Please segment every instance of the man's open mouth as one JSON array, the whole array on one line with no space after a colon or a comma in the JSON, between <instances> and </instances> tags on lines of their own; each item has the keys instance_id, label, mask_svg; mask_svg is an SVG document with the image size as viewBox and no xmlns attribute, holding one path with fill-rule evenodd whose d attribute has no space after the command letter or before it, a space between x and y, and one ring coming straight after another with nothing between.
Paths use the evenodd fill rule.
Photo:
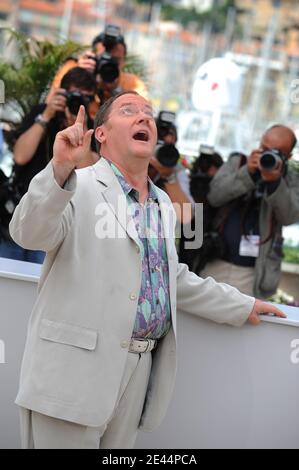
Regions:
<instances>
[{"instance_id":1,"label":"man's open mouth","mask_svg":"<svg viewBox=\"0 0 299 470\"><path fill-rule=\"evenodd\" d=\"M145 131L138 131L140 132L136 132L133 136L134 141L135 140L147 142L149 139L149 134Z\"/></svg>"}]
</instances>

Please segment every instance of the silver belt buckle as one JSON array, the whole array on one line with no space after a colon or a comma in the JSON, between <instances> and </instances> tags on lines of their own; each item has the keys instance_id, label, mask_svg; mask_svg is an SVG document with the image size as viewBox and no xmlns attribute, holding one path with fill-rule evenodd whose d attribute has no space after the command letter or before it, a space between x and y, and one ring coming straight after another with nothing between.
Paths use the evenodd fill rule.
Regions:
<instances>
[{"instance_id":1,"label":"silver belt buckle","mask_svg":"<svg viewBox=\"0 0 299 470\"><path fill-rule=\"evenodd\" d=\"M145 351L144 350L145 353L149 351L150 350L151 340L149 339L145 339L146 342L147 340L147 345Z\"/></svg>"},{"instance_id":2,"label":"silver belt buckle","mask_svg":"<svg viewBox=\"0 0 299 470\"><path fill-rule=\"evenodd\" d=\"M132 347L131 352L140 353L145 353L150 351L155 348L156 344L156 340L153 340L145 338L140 339L134 338L136 339L132 339L131 342ZM134 346L134 342L139 343L139 345L135 347ZM146 341L146 345L145 343Z\"/></svg>"},{"instance_id":3,"label":"silver belt buckle","mask_svg":"<svg viewBox=\"0 0 299 470\"><path fill-rule=\"evenodd\" d=\"M148 345L146 351L146 352L148 351L152 351L154 348L155 350L155 348L157 344L157 340L151 339L146 340L148 341Z\"/></svg>"}]
</instances>

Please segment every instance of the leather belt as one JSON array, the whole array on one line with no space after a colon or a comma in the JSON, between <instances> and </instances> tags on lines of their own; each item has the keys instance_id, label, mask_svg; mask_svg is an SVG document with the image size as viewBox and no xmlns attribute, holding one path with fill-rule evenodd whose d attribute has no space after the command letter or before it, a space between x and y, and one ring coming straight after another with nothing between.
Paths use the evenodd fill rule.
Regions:
<instances>
[{"instance_id":1,"label":"leather belt","mask_svg":"<svg viewBox=\"0 0 299 470\"><path fill-rule=\"evenodd\" d=\"M136 353L144 353L152 351L157 345L157 340L147 339L131 339L130 345L129 348L129 352Z\"/></svg>"}]
</instances>

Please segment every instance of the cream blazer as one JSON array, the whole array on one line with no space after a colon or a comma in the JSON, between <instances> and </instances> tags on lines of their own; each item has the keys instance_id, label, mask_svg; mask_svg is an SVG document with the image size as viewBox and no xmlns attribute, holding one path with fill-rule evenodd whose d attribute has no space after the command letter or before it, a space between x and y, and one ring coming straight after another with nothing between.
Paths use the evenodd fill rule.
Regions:
<instances>
[{"instance_id":1,"label":"cream blazer","mask_svg":"<svg viewBox=\"0 0 299 470\"><path fill-rule=\"evenodd\" d=\"M16 209L10 225L10 233L15 242L27 249L47 251L38 288L38 296L30 318L21 372L19 391L16 400L17 405L54 417L89 426L100 426L108 421L114 410L127 357L129 344L134 325L141 282L141 256L137 241L138 237L133 220L118 209L120 204L124 205L125 197L119 182L106 160L100 159L95 165L73 172L63 189L55 181L51 163L33 179L27 192ZM168 255L172 325L171 330L154 351L152 369L140 427L145 430L151 430L158 426L165 415L174 387L176 367L176 313L177 309L218 322L239 326L245 322L253 307L254 299L225 284L216 283L212 278L203 279L188 271L187 266L178 263L174 240L175 213L168 196L161 190L157 188ZM117 236L107 236L107 224L117 229Z\"/></svg>"}]
</instances>

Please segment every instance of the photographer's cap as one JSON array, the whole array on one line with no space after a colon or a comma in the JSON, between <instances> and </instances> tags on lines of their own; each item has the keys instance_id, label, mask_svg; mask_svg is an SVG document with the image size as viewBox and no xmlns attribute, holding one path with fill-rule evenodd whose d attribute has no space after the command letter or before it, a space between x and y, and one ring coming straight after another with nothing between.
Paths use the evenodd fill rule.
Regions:
<instances>
[{"instance_id":1,"label":"photographer's cap","mask_svg":"<svg viewBox=\"0 0 299 470\"><path fill-rule=\"evenodd\" d=\"M103 31L94 38L92 42L92 47L95 48L96 43L104 43L105 39L107 36L115 40L115 43L120 43L124 45L125 45L125 40L123 35L119 26L114 24L108 24Z\"/></svg>"},{"instance_id":2,"label":"photographer's cap","mask_svg":"<svg viewBox=\"0 0 299 470\"><path fill-rule=\"evenodd\" d=\"M199 151L200 156L201 154L210 155L214 155L215 151L215 147L207 144L200 144Z\"/></svg>"},{"instance_id":3,"label":"photographer's cap","mask_svg":"<svg viewBox=\"0 0 299 470\"><path fill-rule=\"evenodd\" d=\"M171 124L175 125L176 115L174 112L163 110L162 109L159 113L157 120L162 122Z\"/></svg>"}]
</instances>

